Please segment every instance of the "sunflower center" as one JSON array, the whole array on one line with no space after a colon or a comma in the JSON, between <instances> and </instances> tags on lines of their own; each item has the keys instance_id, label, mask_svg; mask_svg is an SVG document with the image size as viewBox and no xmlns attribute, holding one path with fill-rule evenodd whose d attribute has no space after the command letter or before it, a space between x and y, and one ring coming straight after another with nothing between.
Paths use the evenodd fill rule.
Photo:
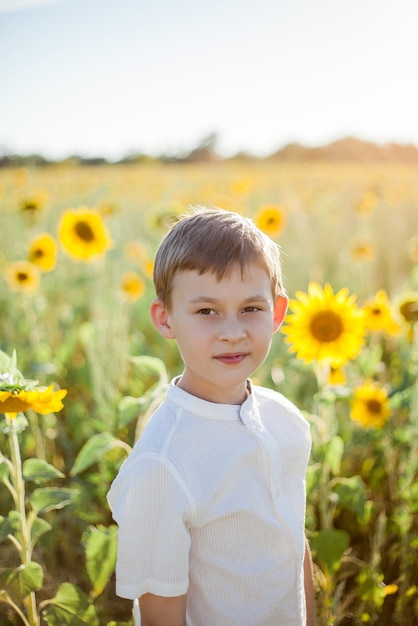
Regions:
<instances>
[{"instance_id":1,"label":"sunflower center","mask_svg":"<svg viewBox=\"0 0 418 626\"><path fill-rule=\"evenodd\" d=\"M367 409L369 413L376 414L376 415L381 413L382 404L377 400L375 399L369 399L367 402Z\"/></svg>"},{"instance_id":2,"label":"sunflower center","mask_svg":"<svg viewBox=\"0 0 418 626\"><path fill-rule=\"evenodd\" d=\"M32 212L36 212L39 208L38 204L34 203L36 202L28 201L23 204L23 211Z\"/></svg>"},{"instance_id":3,"label":"sunflower center","mask_svg":"<svg viewBox=\"0 0 418 626\"><path fill-rule=\"evenodd\" d=\"M84 241L89 242L93 241L95 237L94 232L90 225L87 223L82 221L78 221L75 226L75 231L78 237Z\"/></svg>"},{"instance_id":4,"label":"sunflower center","mask_svg":"<svg viewBox=\"0 0 418 626\"><path fill-rule=\"evenodd\" d=\"M18 282L23 283L27 281L28 281L29 277L27 273L25 272L21 272L21 271L17 273L16 277Z\"/></svg>"},{"instance_id":5,"label":"sunflower center","mask_svg":"<svg viewBox=\"0 0 418 626\"><path fill-rule=\"evenodd\" d=\"M335 341L341 337L344 329L342 321L340 316L332 311L319 311L313 318L310 325L310 329L312 334L318 342L326 343Z\"/></svg>"},{"instance_id":6,"label":"sunflower center","mask_svg":"<svg viewBox=\"0 0 418 626\"><path fill-rule=\"evenodd\" d=\"M379 307L374 307L371 312L373 316L377 316L375 317L382 315L382 309L378 308Z\"/></svg>"},{"instance_id":7,"label":"sunflower center","mask_svg":"<svg viewBox=\"0 0 418 626\"><path fill-rule=\"evenodd\" d=\"M35 259L43 258L41 257L45 256L43 249L38 248L34 250L33 249L32 256Z\"/></svg>"},{"instance_id":8,"label":"sunflower center","mask_svg":"<svg viewBox=\"0 0 418 626\"><path fill-rule=\"evenodd\" d=\"M414 322L418 321L418 302L409 300L404 302L400 307L400 312L404 319L408 322Z\"/></svg>"}]
</instances>

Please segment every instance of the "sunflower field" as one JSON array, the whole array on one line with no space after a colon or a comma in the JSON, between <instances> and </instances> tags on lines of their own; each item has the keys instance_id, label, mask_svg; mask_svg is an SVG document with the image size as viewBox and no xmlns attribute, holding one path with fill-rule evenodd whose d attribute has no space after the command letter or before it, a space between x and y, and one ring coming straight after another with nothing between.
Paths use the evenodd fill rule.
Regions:
<instances>
[{"instance_id":1,"label":"sunflower field","mask_svg":"<svg viewBox=\"0 0 418 626\"><path fill-rule=\"evenodd\" d=\"M307 535L313 552L318 626L377 624L381 626L412 626L418 624L418 187L416 166L399 163L288 163L271 160L232 160L207 163L174 163L150 162L88 166L70 162L34 167L0 169L0 619L2 626L80 625L115 626L132 624L131 602L116 598L114 584L117 530L105 500L109 486L172 376L182 371L176 345L158 336L147 315L153 293L152 276L154 252L169 225L192 205L217 206L249 216L281 247L285 284L291 303L282 331L275 336L270 355L253 378L256 382L279 390L299 406L312 426L313 446L307 478Z\"/></svg>"}]
</instances>

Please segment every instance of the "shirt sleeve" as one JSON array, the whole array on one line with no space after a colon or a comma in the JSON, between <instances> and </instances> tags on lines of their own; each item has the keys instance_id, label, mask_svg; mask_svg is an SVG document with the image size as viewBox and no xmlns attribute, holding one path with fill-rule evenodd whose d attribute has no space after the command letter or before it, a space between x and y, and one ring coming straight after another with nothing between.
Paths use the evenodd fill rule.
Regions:
<instances>
[{"instance_id":1,"label":"shirt sleeve","mask_svg":"<svg viewBox=\"0 0 418 626\"><path fill-rule=\"evenodd\" d=\"M192 510L191 499L184 484L174 468L159 458L141 457L123 468L113 483L108 498L113 517L118 525L118 549L116 571L116 592L120 597L135 599L147 592L168 597L182 595L187 592L188 582L190 539L189 529Z\"/></svg>"}]
</instances>

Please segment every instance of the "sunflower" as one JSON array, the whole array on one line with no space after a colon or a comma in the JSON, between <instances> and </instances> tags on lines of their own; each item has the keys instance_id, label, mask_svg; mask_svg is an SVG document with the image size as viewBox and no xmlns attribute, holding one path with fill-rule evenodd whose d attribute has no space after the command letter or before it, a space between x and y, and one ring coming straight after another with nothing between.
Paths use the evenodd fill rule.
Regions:
<instances>
[{"instance_id":1,"label":"sunflower","mask_svg":"<svg viewBox=\"0 0 418 626\"><path fill-rule=\"evenodd\" d=\"M361 262L369 262L375 259L375 250L374 246L370 243L366 242L360 242L353 245L351 249L351 255L354 261Z\"/></svg>"},{"instance_id":2,"label":"sunflower","mask_svg":"<svg viewBox=\"0 0 418 626\"><path fill-rule=\"evenodd\" d=\"M401 319L408 324L412 324L418 322L418 292L412 292L412 291L403 295L403 297L399 300L398 305L398 309Z\"/></svg>"},{"instance_id":3,"label":"sunflower","mask_svg":"<svg viewBox=\"0 0 418 626\"><path fill-rule=\"evenodd\" d=\"M19 261L10 263L6 269L6 279L10 288L14 291L25 293L32 293L38 288L40 280L39 275L39 271L35 265L26 261Z\"/></svg>"},{"instance_id":4,"label":"sunflower","mask_svg":"<svg viewBox=\"0 0 418 626\"><path fill-rule=\"evenodd\" d=\"M154 260L150 258L148 258L141 264L141 268L143 272L148 278L152 278L154 269Z\"/></svg>"},{"instance_id":5,"label":"sunflower","mask_svg":"<svg viewBox=\"0 0 418 626\"><path fill-rule=\"evenodd\" d=\"M25 198L20 204L20 208L23 214L32 216L40 211L42 206L38 198L34 197L29 198Z\"/></svg>"},{"instance_id":6,"label":"sunflower","mask_svg":"<svg viewBox=\"0 0 418 626\"><path fill-rule=\"evenodd\" d=\"M380 290L376 293L375 297L367 301L363 307L366 328L371 331L383 331L394 335L400 330L399 326L394 319L386 291L384 290Z\"/></svg>"},{"instance_id":7,"label":"sunflower","mask_svg":"<svg viewBox=\"0 0 418 626\"><path fill-rule=\"evenodd\" d=\"M123 249L125 256L130 259L141 262L147 257L147 252L146 248L144 244L136 240L132 240L125 243Z\"/></svg>"},{"instance_id":8,"label":"sunflower","mask_svg":"<svg viewBox=\"0 0 418 626\"><path fill-rule=\"evenodd\" d=\"M277 237L284 229L286 219L284 210L276 205L265 205L260 207L254 216L254 221L257 227L270 237L273 238Z\"/></svg>"},{"instance_id":9,"label":"sunflower","mask_svg":"<svg viewBox=\"0 0 418 626\"><path fill-rule=\"evenodd\" d=\"M414 263L418 263L418 236L414 236L408 243L408 248L409 256L412 262Z\"/></svg>"},{"instance_id":10,"label":"sunflower","mask_svg":"<svg viewBox=\"0 0 418 626\"><path fill-rule=\"evenodd\" d=\"M52 236L46 233L43 233L33 240L30 245L28 255L29 261L45 272L49 272L54 268L56 264L57 246L55 241Z\"/></svg>"},{"instance_id":11,"label":"sunflower","mask_svg":"<svg viewBox=\"0 0 418 626\"><path fill-rule=\"evenodd\" d=\"M375 209L378 203L378 198L376 194L372 191L367 191L361 201L357 204L356 209L357 213L364 215L370 215Z\"/></svg>"},{"instance_id":12,"label":"sunflower","mask_svg":"<svg viewBox=\"0 0 418 626\"><path fill-rule=\"evenodd\" d=\"M47 414L61 410L63 408L62 399L67 395L67 390L63 389L54 391L54 385L46 387L38 385L37 381L26 379L16 366L17 357L15 350L11 358L0 349L0 413L6 414L10 417L14 417L18 412L22 412L31 409L40 414Z\"/></svg>"},{"instance_id":13,"label":"sunflower","mask_svg":"<svg viewBox=\"0 0 418 626\"><path fill-rule=\"evenodd\" d=\"M100 214L97 211L91 210L83 206L75 210L71 209L65 212L62 217L59 226L59 239L64 249L71 257L75 259L89 262L98 256L103 255L105 251L111 247L112 243Z\"/></svg>"},{"instance_id":14,"label":"sunflower","mask_svg":"<svg viewBox=\"0 0 418 626\"><path fill-rule=\"evenodd\" d=\"M145 282L137 273L133 272L127 272L122 276L121 285L121 289L124 296L126 300L133 302L140 298L144 294L145 288Z\"/></svg>"},{"instance_id":15,"label":"sunflower","mask_svg":"<svg viewBox=\"0 0 418 626\"><path fill-rule=\"evenodd\" d=\"M23 215L29 222L33 223L39 219L44 208L47 202L48 196L44 190L40 190L25 198L21 201L20 206L20 210Z\"/></svg>"},{"instance_id":16,"label":"sunflower","mask_svg":"<svg viewBox=\"0 0 418 626\"><path fill-rule=\"evenodd\" d=\"M328 380L328 384L331 386L341 386L346 384L346 378L344 372L342 368L331 364L329 369Z\"/></svg>"},{"instance_id":17,"label":"sunflower","mask_svg":"<svg viewBox=\"0 0 418 626\"><path fill-rule=\"evenodd\" d=\"M364 384L355 390L351 403L351 418L361 424L362 426L380 428L386 423L390 416L390 412L388 398L386 391L381 387L369 381Z\"/></svg>"},{"instance_id":18,"label":"sunflower","mask_svg":"<svg viewBox=\"0 0 418 626\"><path fill-rule=\"evenodd\" d=\"M0 413L7 414L11 417L15 416L19 412L23 412L29 409L41 414L47 414L57 412L63 408L62 399L67 395L67 390L63 389L56 391L53 390L53 384L48 387L44 388L31 389L27 390L23 389L14 391L0 391Z\"/></svg>"},{"instance_id":19,"label":"sunflower","mask_svg":"<svg viewBox=\"0 0 418 626\"><path fill-rule=\"evenodd\" d=\"M310 282L308 289L308 293L296 292L296 300L291 301L289 307L292 313L286 317L286 324L282 330L287 336L286 342L290 344L290 352L295 352L299 358L306 362L319 361L325 361L337 368L357 356L364 342L364 326L363 313L355 303L356 296L348 294L348 289L344 288L334 294L332 287L327 283L323 289L317 282Z\"/></svg>"}]
</instances>

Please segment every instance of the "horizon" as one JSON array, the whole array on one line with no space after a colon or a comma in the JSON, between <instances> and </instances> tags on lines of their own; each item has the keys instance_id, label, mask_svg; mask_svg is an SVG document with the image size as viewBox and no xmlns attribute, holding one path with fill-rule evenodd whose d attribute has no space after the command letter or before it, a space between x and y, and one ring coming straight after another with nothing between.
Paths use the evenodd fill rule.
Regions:
<instances>
[{"instance_id":1,"label":"horizon","mask_svg":"<svg viewBox=\"0 0 418 626\"><path fill-rule=\"evenodd\" d=\"M22 160L37 158L51 164L73 159L79 159L82 161L102 161L106 163L113 164L131 159L133 160L142 158L153 160L167 160L180 161L185 160L192 155L194 151L203 148L208 147L216 159L225 160L242 157L257 160L269 159L284 152L290 148L298 148L309 153L334 147L353 142L363 149L374 148L378 150L393 149L399 148L401 149L411 148L416 150L418 158L418 144L412 143L400 143L391 141L379 142L368 141L357 137L341 137L329 142L316 145L309 145L298 142L294 142L283 145L271 153L262 156L243 151L225 156L218 153L216 149L216 141L213 145L206 145L204 141L198 142L187 152L174 154L167 153L155 154L151 155L143 152L130 152L118 158L109 158L98 153L88 155L81 153L68 154L57 158L47 156L41 153L2 153L0 149L0 161L7 159L24 159Z\"/></svg>"}]
</instances>

